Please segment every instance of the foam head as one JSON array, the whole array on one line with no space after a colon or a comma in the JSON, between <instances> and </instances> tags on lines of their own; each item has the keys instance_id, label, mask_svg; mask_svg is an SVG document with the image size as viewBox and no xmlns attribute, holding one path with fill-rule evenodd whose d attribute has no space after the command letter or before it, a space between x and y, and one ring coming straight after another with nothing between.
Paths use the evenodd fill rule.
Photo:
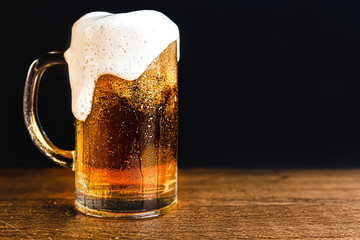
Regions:
<instances>
[{"instance_id":1,"label":"foam head","mask_svg":"<svg viewBox=\"0 0 360 240\"><path fill-rule=\"evenodd\" d=\"M105 12L95 12L89 13L80 18L73 26L72 30L71 45L64 55L69 67L69 74L72 93L72 110L75 117L79 120L84 121L91 110L91 103L96 80L102 75L107 74L111 74L126 80L134 80L138 78L158 55L171 43L176 40L179 44L179 31L175 23L163 14L159 12L151 10L142 10L133 12L117 14L113 14ZM177 52L179 58L179 48Z\"/></svg>"}]
</instances>

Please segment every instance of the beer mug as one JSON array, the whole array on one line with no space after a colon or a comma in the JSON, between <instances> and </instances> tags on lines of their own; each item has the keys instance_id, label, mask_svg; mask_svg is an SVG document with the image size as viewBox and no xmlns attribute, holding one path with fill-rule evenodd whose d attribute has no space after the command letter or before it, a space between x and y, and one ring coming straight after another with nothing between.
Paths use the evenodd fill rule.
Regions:
<instances>
[{"instance_id":1,"label":"beer mug","mask_svg":"<svg viewBox=\"0 0 360 240\"><path fill-rule=\"evenodd\" d=\"M178 102L177 72L178 50L178 29L172 21L159 12L147 10L120 14L113 14L102 12L89 13L78 20L73 26L71 44L70 48L65 52L50 52L35 60L30 67L26 81L23 106L25 122L33 142L46 156L58 164L75 171L75 206L80 212L97 217L134 218L154 217L167 212L176 206L177 200L177 144ZM72 94L72 108L75 118L75 151L61 150L49 140L39 122L37 103L38 88L42 75L47 68L60 64L67 64L69 68L69 75Z\"/></svg>"}]
</instances>

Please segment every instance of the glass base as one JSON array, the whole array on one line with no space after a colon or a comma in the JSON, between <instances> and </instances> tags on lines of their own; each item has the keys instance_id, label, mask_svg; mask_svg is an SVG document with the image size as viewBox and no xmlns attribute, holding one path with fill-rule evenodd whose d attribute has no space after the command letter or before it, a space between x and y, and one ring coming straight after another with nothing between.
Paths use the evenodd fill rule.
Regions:
<instances>
[{"instance_id":1,"label":"glass base","mask_svg":"<svg viewBox=\"0 0 360 240\"><path fill-rule=\"evenodd\" d=\"M124 210L114 210L110 211L106 209L99 208L97 208L102 210L96 210L83 205L78 200L78 199L75 201L75 205L78 211L79 211L87 215L97 217L104 218L108 218L131 219L138 219L156 217L164 214L176 207L177 203L177 198L175 198L171 203L163 207L158 209L154 209L147 211L135 212L137 211L131 210L128 211ZM122 203L118 203L118 206L124 206L124 202L120 202ZM130 204L131 205L134 203Z\"/></svg>"}]
</instances>

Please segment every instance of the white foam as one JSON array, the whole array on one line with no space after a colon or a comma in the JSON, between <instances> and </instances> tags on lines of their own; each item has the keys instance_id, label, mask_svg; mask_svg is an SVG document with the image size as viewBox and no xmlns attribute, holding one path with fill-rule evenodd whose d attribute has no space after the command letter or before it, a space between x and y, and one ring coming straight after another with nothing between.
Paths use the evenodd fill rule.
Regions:
<instances>
[{"instance_id":1,"label":"white foam","mask_svg":"<svg viewBox=\"0 0 360 240\"><path fill-rule=\"evenodd\" d=\"M71 45L64 55L69 67L69 74L72 93L72 110L75 117L79 120L84 121L91 110L91 106L95 83L99 76L106 74L111 74L127 80L135 80L141 75L155 58L171 43L177 40L179 48L179 31L177 26L167 17L163 14L159 12L151 10L142 10L133 12L117 14L113 14L105 12L95 12L89 13L80 18L74 25L72 29ZM179 59L179 49L178 50L178 61Z\"/></svg>"}]
</instances>

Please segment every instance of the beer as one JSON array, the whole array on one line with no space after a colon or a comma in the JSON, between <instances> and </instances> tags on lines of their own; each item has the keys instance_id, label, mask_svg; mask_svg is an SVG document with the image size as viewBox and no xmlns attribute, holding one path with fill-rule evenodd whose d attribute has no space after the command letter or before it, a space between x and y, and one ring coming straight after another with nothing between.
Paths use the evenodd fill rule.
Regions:
<instances>
[{"instance_id":1,"label":"beer","mask_svg":"<svg viewBox=\"0 0 360 240\"><path fill-rule=\"evenodd\" d=\"M35 60L29 69L25 86L23 111L27 128L36 146L49 158L60 165L75 170L75 204L78 210L86 214L99 217L138 218L154 217L167 212L177 204L177 141L178 107L177 62L179 58L179 31L176 25L162 13L151 10L143 10L134 12L115 14L104 12L92 12L85 15L75 22L72 29L71 44L65 53L57 52L50 52ZM72 109L75 119L75 151L69 151L56 147L45 134L37 118L37 92L42 74L47 68L62 64L68 65L72 97Z\"/></svg>"},{"instance_id":2,"label":"beer","mask_svg":"<svg viewBox=\"0 0 360 240\"><path fill-rule=\"evenodd\" d=\"M177 112L178 108L177 99L177 77L176 42L173 42L154 60L140 77L132 82L107 74L100 76L95 85L92 104L92 109L85 121L76 120L76 158L75 162L76 174L76 204L94 210L98 209L109 212L145 212L160 209L176 202L177 147Z\"/></svg>"}]
</instances>

